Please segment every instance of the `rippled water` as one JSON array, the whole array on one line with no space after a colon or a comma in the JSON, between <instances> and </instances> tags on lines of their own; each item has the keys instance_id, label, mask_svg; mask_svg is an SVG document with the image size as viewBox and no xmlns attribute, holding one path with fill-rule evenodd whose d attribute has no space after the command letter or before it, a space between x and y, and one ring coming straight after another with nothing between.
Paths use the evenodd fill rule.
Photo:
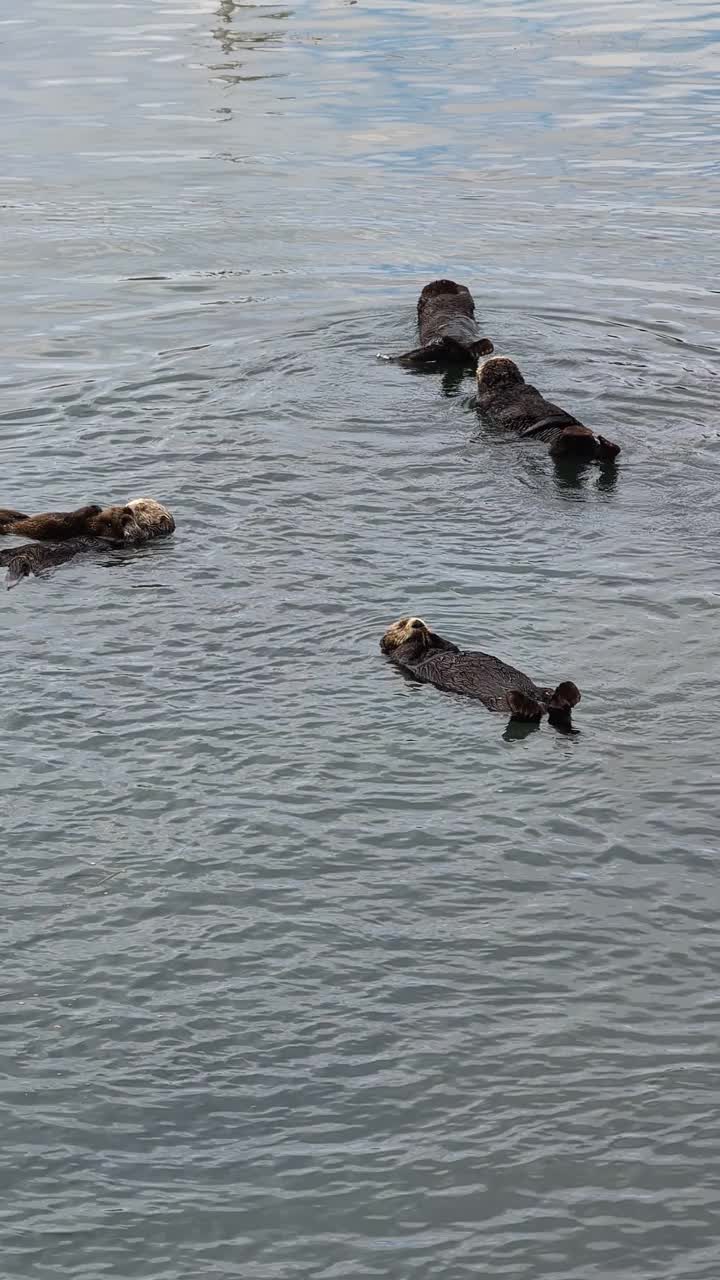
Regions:
<instances>
[{"instance_id":1,"label":"rippled water","mask_svg":"<svg viewBox=\"0 0 720 1280\"><path fill-rule=\"evenodd\" d=\"M0 211L6 267L2 313L3 503L33 510L154 493L177 514L176 539L103 563L77 562L4 596L3 940L2 1267L4 1277L335 1279L716 1280L720 1247L717 687L718 527L718 10L697 0L641 2L309 0L291 7L197 0L7 1L0 19ZM471 285L484 329L545 391L624 447L615 483L592 467L575 482L556 474L544 448L493 437L472 413L472 385L412 375L375 357L414 344L414 297L439 272ZM480 707L407 682L377 654L384 625L410 610L459 643L492 650L544 682L572 676L584 690L574 740L544 728L519 740Z\"/></svg>"}]
</instances>

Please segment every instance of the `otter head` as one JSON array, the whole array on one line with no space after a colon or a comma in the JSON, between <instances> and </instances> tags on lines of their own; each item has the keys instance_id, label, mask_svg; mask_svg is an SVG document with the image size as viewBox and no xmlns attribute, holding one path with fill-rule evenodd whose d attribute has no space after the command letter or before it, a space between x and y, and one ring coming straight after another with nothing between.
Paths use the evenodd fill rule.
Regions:
<instances>
[{"instance_id":1,"label":"otter head","mask_svg":"<svg viewBox=\"0 0 720 1280\"><path fill-rule=\"evenodd\" d=\"M423 620L416 617L406 617L398 620L387 629L380 642L380 646L383 653L390 654L402 645L412 642L420 650L425 649L431 642L430 632Z\"/></svg>"},{"instance_id":2,"label":"otter head","mask_svg":"<svg viewBox=\"0 0 720 1280\"><path fill-rule=\"evenodd\" d=\"M131 542L139 540L142 535L133 512L130 507L117 505L102 509L94 518L92 522L92 531L94 536L116 542Z\"/></svg>"},{"instance_id":3,"label":"otter head","mask_svg":"<svg viewBox=\"0 0 720 1280\"><path fill-rule=\"evenodd\" d=\"M524 384L524 379L517 365L509 357L495 356L480 364L477 373L477 379L479 390L485 390L509 387L513 385L520 385Z\"/></svg>"},{"instance_id":4,"label":"otter head","mask_svg":"<svg viewBox=\"0 0 720 1280\"><path fill-rule=\"evenodd\" d=\"M448 279L439 279L427 284L422 290L418 302L418 315L421 315L425 307L431 300L440 296L455 295L463 295L470 299L470 305L473 306L471 297L467 287Z\"/></svg>"}]
</instances>

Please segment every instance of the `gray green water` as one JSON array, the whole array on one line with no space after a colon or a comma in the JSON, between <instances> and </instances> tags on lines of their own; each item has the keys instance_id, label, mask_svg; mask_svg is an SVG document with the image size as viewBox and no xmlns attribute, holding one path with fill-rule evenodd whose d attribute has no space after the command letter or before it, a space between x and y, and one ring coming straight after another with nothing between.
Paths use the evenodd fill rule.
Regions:
<instances>
[{"instance_id":1,"label":"gray green water","mask_svg":"<svg viewBox=\"0 0 720 1280\"><path fill-rule=\"evenodd\" d=\"M2 596L3 868L0 1248L3 1277L291 1280L717 1280L720 1251L718 700L718 270L720 10L700 0L642 2L309 0L291 7L196 0L6 0L0 19L3 504L35 509L154 493L176 512L177 537L110 565L78 563ZM375 353L411 346L417 289L440 272L470 284L486 331L546 391L624 447L614 486L589 469L575 485L556 475L544 449L492 438L470 409L471 382L453 388L375 361ZM490 649L545 681L571 675L584 690L573 741L547 729L508 741L501 718L405 680L376 651L385 624L411 610L460 643Z\"/></svg>"}]
</instances>

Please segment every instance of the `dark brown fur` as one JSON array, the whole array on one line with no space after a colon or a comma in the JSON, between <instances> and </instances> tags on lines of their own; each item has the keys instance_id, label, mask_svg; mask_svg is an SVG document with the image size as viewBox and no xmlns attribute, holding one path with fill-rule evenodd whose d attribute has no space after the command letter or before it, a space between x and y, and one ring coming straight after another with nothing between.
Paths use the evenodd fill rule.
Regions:
<instances>
[{"instance_id":1,"label":"dark brown fur","mask_svg":"<svg viewBox=\"0 0 720 1280\"><path fill-rule=\"evenodd\" d=\"M397 358L397 362L413 366L464 365L475 368L479 357L492 351L493 346L489 339L482 337L475 316L474 302L468 288L449 280L436 280L425 286L420 295L417 306L418 326L421 346Z\"/></svg>"},{"instance_id":2,"label":"dark brown fur","mask_svg":"<svg viewBox=\"0 0 720 1280\"><path fill-rule=\"evenodd\" d=\"M413 675L417 680L430 683L440 689L478 699L491 710L509 713L512 718L529 721L539 721L545 713L558 728L570 728L572 708L580 701L580 692L572 681L563 681L555 688L539 686L528 676L491 655L480 652L464 651L430 631L420 618L403 618L388 628L380 643L381 650L397 665Z\"/></svg>"},{"instance_id":3,"label":"dark brown fur","mask_svg":"<svg viewBox=\"0 0 720 1280\"><path fill-rule=\"evenodd\" d=\"M14 547L0 552L0 565L7 567L6 584L9 590L25 577L49 574L55 567L72 559L80 554L98 550L104 544L93 538L81 537L67 540L57 544L41 544L34 542Z\"/></svg>"},{"instance_id":4,"label":"dark brown fur","mask_svg":"<svg viewBox=\"0 0 720 1280\"><path fill-rule=\"evenodd\" d=\"M96 538L119 542L127 540L135 525L134 513L127 507L102 508L94 503L71 512L50 512L29 516L14 511L0 510L0 535L13 534L41 541L58 542L81 537Z\"/></svg>"},{"instance_id":5,"label":"dark brown fur","mask_svg":"<svg viewBox=\"0 0 720 1280\"><path fill-rule=\"evenodd\" d=\"M550 444L550 454L557 459L612 461L620 452L619 446L581 424L574 416L548 400L533 386L526 383L517 365L507 357L492 357L480 366L477 373L477 408L498 426L518 432L522 436L540 439Z\"/></svg>"}]
</instances>

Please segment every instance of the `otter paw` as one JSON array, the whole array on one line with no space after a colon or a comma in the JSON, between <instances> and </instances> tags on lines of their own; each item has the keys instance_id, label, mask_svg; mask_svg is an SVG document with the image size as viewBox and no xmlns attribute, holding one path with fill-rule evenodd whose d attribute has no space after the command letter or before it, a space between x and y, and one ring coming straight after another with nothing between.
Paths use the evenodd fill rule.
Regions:
<instances>
[{"instance_id":1,"label":"otter paw","mask_svg":"<svg viewBox=\"0 0 720 1280\"><path fill-rule=\"evenodd\" d=\"M556 688L548 705L549 710L569 710L578 704L581 699L581 694L574 682L568 680L560 683Z\"/></svg>"}]
</instances>

